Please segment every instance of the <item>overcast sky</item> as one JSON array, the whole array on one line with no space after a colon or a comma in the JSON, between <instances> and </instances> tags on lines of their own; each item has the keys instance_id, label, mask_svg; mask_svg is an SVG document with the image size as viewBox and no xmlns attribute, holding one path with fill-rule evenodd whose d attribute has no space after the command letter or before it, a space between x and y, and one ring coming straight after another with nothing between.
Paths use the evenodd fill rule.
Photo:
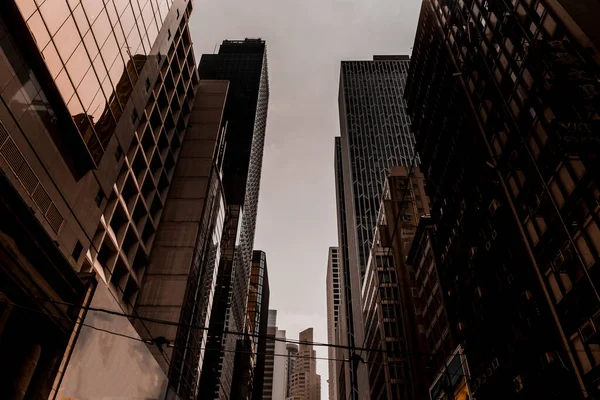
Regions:
<instances>
[{"instance_id":1,"label":"overcast sky","mask_svg":"<svg viewBox=\"0 0 600 400\"><path fill-rule=\"evenodd\" d=\"M267 41L270 85L270 98L255 247L266 252L271 293L270 308L278 310L278 326L287 331L287 338L297 339L300 331L311 326L315 331L315 341L327 342L325 281L328 247L337 245L337 237L333 155L334 136L339 135L337 98L340 60L371 59L373 54L410 54L421 0L195 0L190 26L197 60L204 53L211 53L223 39L263 38ZM322 378L322 400L327 399L327 361L318 361L318 371ZM327 348L321 347L316 349L319 357L327 357Z\"/></svg>"}]
</instances>

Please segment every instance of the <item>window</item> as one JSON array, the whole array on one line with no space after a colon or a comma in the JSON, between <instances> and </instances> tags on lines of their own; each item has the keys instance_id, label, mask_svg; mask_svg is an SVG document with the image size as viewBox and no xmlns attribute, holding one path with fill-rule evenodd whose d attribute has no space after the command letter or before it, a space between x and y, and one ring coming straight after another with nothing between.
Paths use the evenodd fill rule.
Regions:
<instances>
[{"instance_id":1,"label":"window","mask_svg":"<svg viewBox=\"0 0 600 400\"><path fill-rule=\"evenodd\" d=\"M83 248L82 244L78 241L77 241L71 254L72 258L77 262L79 259L82 252Z\"/></svg>"},{"instance_id":2,"label":"window","mask_svg":"<svg viewBox=\"0 0 600 400\"><path fill-rule=\"evenodd\" d=\"M131 118L134 125L136 124L139 118L139 116L137 111L134 107Z\"/></svg>"},{"instance_id":3,"label":"window","mask_svg":"<svg viewBox=\"0 0 600 400\"><path fill-rule=\"evenodd\" d=\"M147 93L150 89L151 83L149 79L150 78L146 78L146 80L145 87Z\"/></svg>"},{"instance_id":4,"label":"window","mask_svg":"<svg viewBox=\"0 0 600 400\"><path fill-rule=\"evenodd\" d=\"M168 40L172 39L171 38L171 32L169 28L168 30Z\"/></svg>"},{"instance_id":5,"label":"window","mask_svg":"<svg viewBox=\"0 0 600 400\"><path fill-rule=\"evenodd\" d=\"M123 153L120 147L117 147L116 152L115 150L115 155L114 155L117 162L119 162Z\"/></svg>"}]
</instances>

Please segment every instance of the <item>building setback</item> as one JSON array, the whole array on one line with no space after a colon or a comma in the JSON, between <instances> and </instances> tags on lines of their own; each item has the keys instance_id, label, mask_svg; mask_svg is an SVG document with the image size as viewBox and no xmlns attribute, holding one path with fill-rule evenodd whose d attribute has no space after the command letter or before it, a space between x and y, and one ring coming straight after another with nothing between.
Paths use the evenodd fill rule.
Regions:
<instances>
[{"instance_id":1,"label":"building setback","mask_svg":"<svg viewBox=\"0 0 600 400\"><path fill-rule=\"evenodd\" d=\"M145 343L97 330L101 329L136 338L150 338L147 325L134 326L124 317L83 310L81 304L136 316L145 281L152 269L149 263L163 211L167 214L167 201L190 120L199 82L188 26L192 5L188 0L149 0L143 7L115 1L77 3L59 0L37 6L33 1L11 0L0 3L0 146L1 192L0 295L0 343L0 385L10 398L35 397L164 397L172 367L164 349L159 352L162 361L158 364ZM220 178L214 169L211 177L216 197ZM169 391L177 393L184 389L177 378ZM75 325L75 318L82 317L86 326ZM219 215L214 208L204 214L210 221L209 215ZM219 127L213 131L213 142L218 139ZM205 208L197 203L195 211L201 214Z\"/></svg>"},{"instance_id":2,"label":"building setback","mask_svg":"<svg viewBox=\"0 0 600 400\"><path fill-rule=\"evenodd\" d=\"M223 334L225 330L242 333L245 328L247 298L250 275L262 162L269 93L266 48L265 41L258 39L248 39L241 41L223 41L218 54L203 54L199 67L200 79L228 80L230 84L224 114L227 127L225 138L226 146L223 162L223 184L227 207L225 222L227 239L222 242L219 269L209 328L207 348L201 375L199 397L204 398L229 398L232 387L236 343L240 336Z\"/></svg>"},{"instance_id":3,"label":"building setback","mask_svg":"<svg viewBox=\"0 0 600 400\"><path fill-rule=\"evenodd\" d=\"M412 163L419 164L414 152L414 138L410 129L410 123L403 94L409 63L408 56L374 56L373 61L342 61L341 68L339 99L339 109L341 133L339 143L336 139L336 191L338 207L338 227L343 275L342 279L344 287L342 299L342 345L361 347L364 341L361 290L368 259L371 250L377 215L382 197L383 184L391 166L408 166ZM343 363L344 372L340 371L339 378L339 395L345 398L360 399L369 396L368 378L366 365L359 363ZM345 351L342 358L349 359L352 355Z\"/></svg>"},{"instance_id":4,"label":"building setback","mask_svg":"<svg viewBox=\"0 0 600 400\"><path fill-rule=\"evenodd\" d=\"M456 342L465 344L472 397L491 399L522 398L559 398L580 399L598 396L599 361L597 357L600 299L598 292L598 258L600 251L597 120L600 96L597 29L591 22L598 2L536 1L432 1L423 1L414 47L406 93L432 205L432 218L437 228L431 235L450 333Z\"/></svg>"}]
</instances>

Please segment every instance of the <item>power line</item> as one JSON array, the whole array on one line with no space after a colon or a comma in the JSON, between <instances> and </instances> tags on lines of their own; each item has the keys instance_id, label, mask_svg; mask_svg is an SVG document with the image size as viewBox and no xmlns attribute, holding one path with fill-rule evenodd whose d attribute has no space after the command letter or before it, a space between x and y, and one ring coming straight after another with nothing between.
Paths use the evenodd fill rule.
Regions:
<instances>
[{"instance_id":1,"label":"power line","mask_svg":"<svg viewBox=\"0 0 600 400\"><path fill-rule=\"evenodd\" d=\"M353 360L336 358L301 355L292 355L276 353L259 352L255 352L240 350L235 350L219 349L219 351L252 355L261 355L277 357L289 357L293 359L308 359L345 362L350 362ZM143 343L147 345L158 344L154 341L146 340L141 338L116 332L81 322L80 325L97 331L127 339ZM59 316L55 316L46 312L30 307L18 304L10 301L0 300L0 302L24 309L44 315L73 322L70 318ZM167 342L166 348L186 348L190 350L204 350L209 351L216 350L208 347L184 346L176 346ZM395 362L393 361L385 363L372 362L361 360L364 364L387 366L401 365L402 361ZM261 337L271 340L275 338L261 334ZM464 374L451 374L457 376L471 377Z\"/></svg>"},{"instance_id":2,"label":"power line","mask_svg":"<svg viewBox=\"0 0 600 400\"><path fill-rule=\"evenodd\" d=\"M90 311L100 312L131 319L137 319L148 322L172 326L203 330L210 329L202 325L189 324L139 316L95 307L81 305L50 299L45 299L34 297L34 300L83 309ZM271 340L300 345L309 345L321 347L328 347L346 349L353 351L363 351L387 353L390 351L383 349L339 345L320 342L295 340L274 337L267 335L263 335L252 333L227 330L223 330L222 335L235 335L255 337L259 338L264 337ZM435 354L431 353L399 351L395 353L420 355L429 356L434 356ZM152 338L152 342L156 341ZM219 337L219 335L214 336Z\"/></svg>"}]
</instances>

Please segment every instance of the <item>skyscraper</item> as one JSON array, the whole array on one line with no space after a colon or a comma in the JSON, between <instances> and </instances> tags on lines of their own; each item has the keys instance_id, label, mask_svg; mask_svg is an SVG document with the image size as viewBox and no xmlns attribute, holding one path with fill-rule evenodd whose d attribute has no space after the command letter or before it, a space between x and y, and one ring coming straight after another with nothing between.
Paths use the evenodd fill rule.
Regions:
<instances>
[{"instance_id":1,"label":"skyscraper","mask_svg":"<svg viewBox=\"0 0 600 400\"><path fill-rule=\"evenodd\" d=\"M247 350L236 354L234 373L234 383L232 387L232 398L260 398L263 391L267 345L268 322L270 315L270 310L268 310L270 294L266 255L263 251L255 250L253 253L250 280L248 291L246 326L247 336L239 340L247 343Z\"/></svg>"},{"instance_id":2,"label":"skyscraper","mask_svg":"<svg viewBox=\"0 0 600 400\"><path fill-rule=\"evenodd\" d=\"M342 252L343 278L343 307L344 315L342 327L345 345L361 347L364 341L361 291L367 262L371 249L384 182L391 166L419 164L414 152L414 138L410 130L410 123L403 94L409 63L408 56L374 56L373 61L342 61L339 96L339 107L341 134L338 146L336 140L336 168L338 212L338 228ZM367 372L364 364L348 363L344 367L349 369L340 380L345 383L344 393L354 399L364 398L369 395ZM347 352L344 358L349 359L352 355Z\"/></svg>"},{"instance_id":3,"label":"skyscraper","mask_svg":"<svg viewBox=\"0 0 600 400\"><path fill-rule=\"evenodd\" d=\"M286 400L286 382L287 378L286 363L286 331L278 329L276 320L277 314L277 310L269 310L269 314L268 335L266 343L266 355L264 375L264 388L261 395L257 391L253 397L266 400Z\"/></svg>"},{"instance_id":4,"label":"skyscraper","mask_svg":"<svg viewBox=\"0 0 600 400\"><path fill-rule=\"evenodd\" d=\"M159 365L143 342L120 337L98 329L138 338L149 333L145 325L137 332L127 318L85 311L80 305L105 308L118 313L137 314L136 307L149 268L148 261L175 172L199 82L188 27L192 4L187 0L155 0L143 2L95 1L54 1L8 0L0 3L0 140L2 251L0 287L2 330L0 386L15 395L25 393L41 397L112 397L117 386L121 396L156 397L165 393L170 360ZM96 377L101 375L114 385L102 385ZM86 326L74 324L77 317L82 318ZM31 317L33 307L41 315ZM125 355L135 353L134 359Z\"/></svg>"},{"instance_id":5,"label":"skyscraper","mask_svg":"<svg viewBox=\"0 0 600 400\"><path fill-rule=\"evenodd\" d=\"M290 386L288 400L320 400L321 396L321 377L316 372L316 353L311 342L313 342L313 328L309 328L299 333L300 343L298 347L298 352L293 357L293 368L290 378Z\"/></svg>"},{"instance_id":6,"label":"skyscraper","mask_svg":"<svg viewBox=\"0 0 600 400\"><path fill-rule=\"evenodd\" d=\"M336 247L329 247L326 284L327 300L327 320L328 344L337 344L339 318L341 299L341 293L342 287L340 278L339 249ZM329 346L328 351L329 362L328 363L328 373L329 377L328 381L329 399L334 400L338 400L338 382L337 375L339 370L336 352L336 348Z\"/></svg>"},{"instance_id":7,"label":"skyscraper","mask_svg":"<svg viewBox=\"0 0 600 400\"><path fill-rule=\"evenodd\" d=\"M203 55L199 67L200 79L224 79L230 82L224 117L227 122L226 147L223 163L223 184L227 206L225 221L229 239L223 243L209 330L210 340L207 345L207 350L200 383L200 397L205 398L227 398L231 390L237 336L224 334L224 330L242 332L245 328L246 306L254 239L269 94L266 43L259 39L248 39L241 41L223 41L218 54Z\"/></svg>"},{"instance_id":8,"label":"skyscraper","mask_svg":"<svg viewBox=\"0 0 600 400\"><path fill-rule=\"evenodd\" d=\"M432 218L436 226L432 242L438 246L436 264L452 337L465 345L464 352L469 367L471 395L486 399L562 397L574 400L599 396L597 381L600 371L597 355L600 301L597 270L600 251L600 230L597 215L599 197L597 116L600 111L598 28L590 22L599 9L596 1L439 1L423 1L406 92L432 205Z\"/></svg>"}]
</instances>

